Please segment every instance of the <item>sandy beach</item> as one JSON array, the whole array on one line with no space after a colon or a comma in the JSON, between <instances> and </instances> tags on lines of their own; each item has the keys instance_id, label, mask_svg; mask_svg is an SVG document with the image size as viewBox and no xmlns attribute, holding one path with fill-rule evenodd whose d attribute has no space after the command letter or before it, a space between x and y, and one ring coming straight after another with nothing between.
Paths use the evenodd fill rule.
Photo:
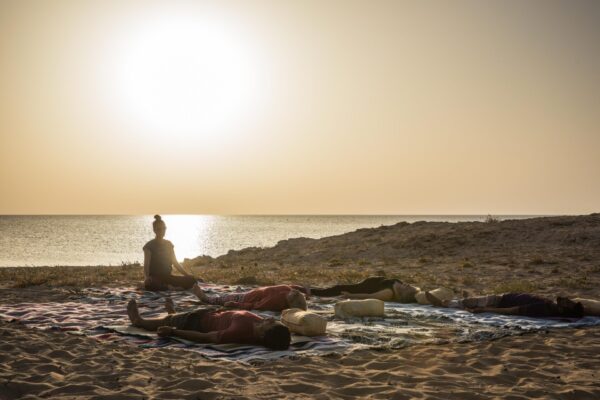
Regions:
<instances>
[{"instance_id":1,"label":"sandy beach","mask_svg":"<svg viewBox=\"0 0 600 400\"><path fill-rule=\"evenodd\" d=\"M592 399L600 396L597 372L600 368L600 332L598 328L556 329L480 342L416 345L398 350L374 351L355 351L348 354L287 358L253 364L208 360L192 352L180 349L145 349L121 343L99 342L91 338L29 328L17 322L0 322L0 399L33 398L162 398L166 399L293 398L467 399L492 398L521 399ZM560 293L600 299L600 214L590 216L541 218L532 220L479 223L420 223L368 229L320 240L298 239L285 241L271 249L249 249L214 259L204 257L186 262L199 275L221 283L252 279L267 284L278 273L283 282L325 283L335 281L352 281L376 272L397 277L429 288L447 284L458 296L466 293L487 293L521 289L549 295ZM0 303L7 305L26 302L64 302L84 286L135 285L141 275L140 266L93 268L95 276L85 275L85 268L22 268L1 270Z\"/></svg>"},{"instance_id":2,"label":"sandy beach","mask_svg":"<svg viewBox=\"0 0 600 400\"><path fill-rule=\"evenodd\" d=\"M99 344L91 339L24 328L16 324L1 323L0 330L1 339L1 398L88 398L233 399L237 398L290 399L312 398L325 399L368 397L382 399L468 399L491 398L522 399L591 399L600 396L598 381L600 338L598 330L573 330L506 338L494 342L445 346L418 346L389 353L362 351L343 356L308 357L295 360L285 359L254 366L240 365L231 362L208 361L186 350L147 350L115 344Z\"/></svg>"}]
</instances>

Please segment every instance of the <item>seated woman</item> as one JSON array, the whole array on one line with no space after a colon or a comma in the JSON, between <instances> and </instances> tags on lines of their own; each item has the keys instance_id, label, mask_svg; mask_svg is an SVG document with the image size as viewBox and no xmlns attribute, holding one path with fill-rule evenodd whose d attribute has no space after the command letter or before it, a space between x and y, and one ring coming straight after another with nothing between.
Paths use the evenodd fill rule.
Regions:
<instances>
[{"instance_id":1,"label":"seated woman","mask_svg":"<svg viewBox=\"0 0 600 400\"><path fill-rule=\"evenodd\" d=\"M416 303L415 295L419 292L419 288L404 283L397 279L387 279L381 275L367 278L358 284L337 285L327 288L311 288L310 293L320 297L343 296L353 299L378 299L384 301L393 301L403 303Z\"/></svg>"},{"instance_id":2,"label":"seated woman","mask_svg":"<svg viewBox=\"0 0 600 400\"><path fill-rule=\"evenodd\" d=\"M427 297L431 304L438 307L459 308L475 313L479 313L488 312L507 315L515 315L540 318L549 317L582 318L584 314L584 309L581 303L573 301L565 297L557 297L556 301L529 293L509 293L498 295L492 295L466 298L458 300L442 301L427 291Z\"/></svg>"},{"instance_id":3,"label":"seated woman","mask_svg":"<svg viewBox=\"0 0 600 400\"><path fill-rule=\"evenodd\" d=\"M234 343L257 344L276 350L284 350L289 347L291 340L290 332L287 327L271 318L264 318L247 311L222 311L211 309L201 309L189 312L175 314L172 302L168 299L166 304L169 315L161 318L146 319L140 316L136 301L132 299L127 306L128 315L132 325L151 331L156 331L160 337L174 336L201 343Z\"/></svg>"},{"instance_id":4,"label":"seated woman","mask_svg":"<svg viewBox=\"0 0 600 400\"><path fill-rule=\"evenodd\" d=\"M153 230L156 236L154 239L145 244L143 248L144 252L144 261L145 289L154 291L165 290L169 289L169 286L176 288L188 289L192 288L196 281L195 277L188 273L178 261L175 255L173 244L169 241L164 239L166 231L166 225L159 215L154 215ZM184 276L176 276L171 274L171 267L173 266Z\"/></svg>"},{"instance_id":5,"label":"seated woman","mask_svg":"<svg viewBox=\"0 0 600 400\"><path fill-rule=\"evenodd\" d=\"M192 291L203 303L250 310L254 309L266 311L280 311L291 308L299 308L303 310L307 310L306 298L304 293L306 289L297 285L282 285L262 287L251 290L247 292L237 293L232 293L221 295L208 296L198 285L194 285Z\"/></svg>"}]
</instances>

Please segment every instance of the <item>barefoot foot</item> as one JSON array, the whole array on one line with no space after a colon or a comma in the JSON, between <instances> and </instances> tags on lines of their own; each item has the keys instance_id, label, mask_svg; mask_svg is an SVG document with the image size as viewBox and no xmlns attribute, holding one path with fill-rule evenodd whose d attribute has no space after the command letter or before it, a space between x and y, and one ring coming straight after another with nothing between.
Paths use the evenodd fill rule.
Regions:
<instances>
[{"instance_id":1,"label":"barefoot foot","mask_svg":"<svg viewBox=\"0 0 600 400\"><path fill-rule=\"evenodd\" d=\"M132 299L128 302L127 307L127 312L132 325L135 326L139 326L141 319L137 305L135 299Z\"/></svg>"},{"instance_id":2,"label":"barefoot foot","mask_svg":"<svg viewBox=\"0 0 600 400\"><path fill-rule=\"evenodd\" d=\"M442 301L428 291L426 293L425 292L427 300L434 306L437 307L443 307L443 305Z\"/></svg>"},{"instance_id":3,"label":"barefoot foot","mask_svg":"<svg viewBox=\"0 0 600 400\"><path fill-rule=\"evenodd\" d=\"M192 292L204 303L207 303L208 301L208 297L200 287L197 282L192 288Z\"/></svg>"},{"instance_id":4,"label":"barefoot foot","mask_svg":"<svg viewBox=\"0 0 600 400\"><path fill-rule=\"evenodd\" d=\"M173 300L169 297L166 297L165 300L165 308L168 314L172 314L176 312L175 307Z\"/></svg>"}]
</instances>

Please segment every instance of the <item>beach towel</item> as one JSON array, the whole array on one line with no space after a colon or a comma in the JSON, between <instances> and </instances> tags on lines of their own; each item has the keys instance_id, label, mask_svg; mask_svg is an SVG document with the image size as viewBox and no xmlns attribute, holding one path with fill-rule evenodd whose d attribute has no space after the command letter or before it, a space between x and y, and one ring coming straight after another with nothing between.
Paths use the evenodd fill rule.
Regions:
<instances>
[{"instance_id":1,"label":"beach towel","mask_svg":"<svg viewBox=\"0 0 600 400\"><path fill-rule=\"evenodd\" d=\"M141 314L145 317L156 317L164 313L164 301L167 296L172 298L179 311L187 311L203 306L194 295L186 291L151 292L130 288L90 288L82 291L67 302L27 303L0 305L0 318L9 321L17 321L36 328L62 331L72 334L84 335L103 341L117 341L147 348L178 348L196 352L207 358L231 360L246 362L261 362L282 357L313 355L339 354L360 349L394 349L422 343L440 344L454 342L467 342L493 340L501 337L545 330L572 327L600 326L600 317L586 317L578 320L556 319L537 319L525 317L490 314L473 314L462 310L435 308L428 305L385 303L385 317L340 319L334 316L335 299L321 300L313 298L307 303L310 310L328 319L327 336L309 338L293 334L290 349L285 351L273 351L261 346L229 344L223 345L195 343L176 338L160 338L154 333L131 327L126 312L126 304L132 298L136 299ZM203 284L203 289L210 294L220 294L250 290L246 287ZM260 311L258 315L279 317L278 313Z\"/></svg>"}]
</instances>

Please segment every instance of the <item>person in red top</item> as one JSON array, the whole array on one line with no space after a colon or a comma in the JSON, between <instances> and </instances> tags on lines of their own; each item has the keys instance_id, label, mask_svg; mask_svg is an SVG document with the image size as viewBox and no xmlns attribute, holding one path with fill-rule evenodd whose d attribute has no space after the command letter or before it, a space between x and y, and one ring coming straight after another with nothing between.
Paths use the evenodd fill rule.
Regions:
<instances>
[{"instance_id":1,"label":"person in red top","mask_svg":"<svg viewBox=\"0 0 600 400\"><path fill-rule=\"evenodd\" d=\"M289 329L281 323L271 318L264 318L248 311L225 311L210 309L200 309L189 312L175 313L174 307L171 300L167 300L167 307L168 315L161 318L144 318L140 316L136 301L132 298L127 306L128 316L133 326L157 332L160 337L174 336L201 343L238 343L263 345L274 350L285 350L290 346L291 337Z\"/></svg>"},{"instance_id":2,"label":"person in red top","mask_svg":"<svg viewBox=\"0 0 600 400\"><path fill-rule=\"evenodd\" d=\"M306 289L301 286L295 285L282 285L262 287L251 290L247 292L221 295L209 296L200 288L198 284L194 284L192 291L203 303L250 310L254 309L266 311L280 311L290 308L299 308L305 310L307 309L305 293Z\"/></svg>"}]
</instances>

